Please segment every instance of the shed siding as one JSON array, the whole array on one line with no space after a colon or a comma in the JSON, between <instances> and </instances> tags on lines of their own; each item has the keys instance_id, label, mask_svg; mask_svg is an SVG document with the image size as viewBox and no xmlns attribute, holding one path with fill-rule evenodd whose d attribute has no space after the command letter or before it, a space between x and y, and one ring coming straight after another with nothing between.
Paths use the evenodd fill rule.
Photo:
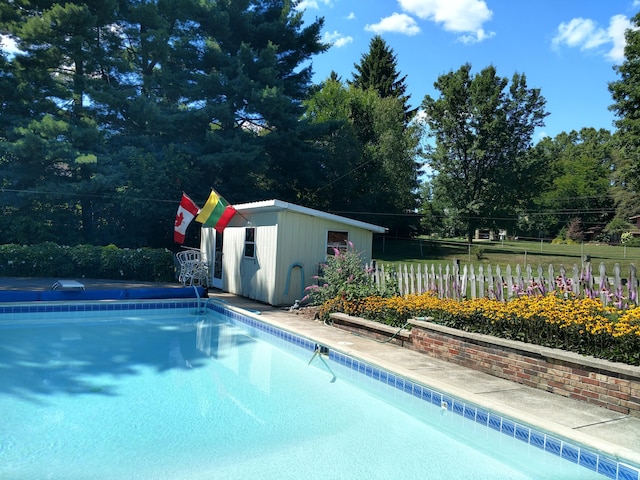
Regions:
<instances>
[{"instance_id":1,"label":"shed siding","mask_svg":"<svg viewBox=\"0 0 640 480\"><path fill-rule=\"evenodd\" d=\"M255 214L250 217L251 224L240 227L227 227L224 232L224 249L223 262L224 274L223 281L224 289L232 293L266 303L272 304L274 289L273 279L275 274L277 235L278 229L276 212L266 212L261 214ZM245 229L251 227L256 228L255 241L255 258L244 258Z\"/></svg>"},{"instance_id":2,"label":"shed siding","mask_svg":"<svg viewBox=\"0 0 640 480\"><path fill-rule=\"evenodd\" d=\"M224 232L222 289L231 293L249 298L272 305L291 305L304 296L304 288L316 283L319 265L326 261L326 248L327 234L329 230L346 231L356 251L361 253L363 261L367 262L371 261L372 235L371 230L336 220L289 209L264 209L244 212L242 216L236 215ZM255 240L256 258L244 258L245 231L247 227L256 229ZM214 245L210 242L202 242L203 249L211 249Z\"/></svg>"},{"instance_id":3,"label":"shed siding","mask_svg":"<svg viewBox=\"0 0 640 480\"><path fill-rule=\"evenodd\" d=\"M372 234L370 231L338 222L314 217L290 211L281 211L278 220L279 224L277 253L278 261L275 273L275 292L274 305L292 305L296 299L300 301L304 287L317 283L314 278L318 273L319 265L326 260L326 248L327 234L328 230L347 231L356 251L362 252L363 261L370 262ZM300 284L302 271L304 275L304 285ZM292 266L301 263L302 269Z\"/></svg>"},{"instance_id":4,"label":"shed siding","mask_svg":"<svg viewBox=\"0 0 640 480\"><path fill-rule=\"evenodd\" d=\"M312 278L317 272L315 266L317 254L315 231L315 218L284 211L279 213L279 234L277 255L279 260L274 276L275 282L275 305L292 305L297 300L302 300L302 292L305 287L311 284ZM303 267L292 267L299 264ZM304 279L301 278L304 272Z\"/></svg>"}]
</instances>

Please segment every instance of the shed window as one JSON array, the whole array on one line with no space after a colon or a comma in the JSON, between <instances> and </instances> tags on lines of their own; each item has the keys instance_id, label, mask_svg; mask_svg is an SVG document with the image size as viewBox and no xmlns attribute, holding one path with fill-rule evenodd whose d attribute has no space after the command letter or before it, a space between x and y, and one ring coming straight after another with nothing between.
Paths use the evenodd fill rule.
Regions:
<instances>
[{"instance_id":1,"label":"shed window","mask_svg":"<svg viewBox=\"0 0 640 480\"><path fill-rule=\"evenodd\" d=\"M244 257L255 258L255 228L246 228L245 231L244 256Z\"/></svg>"},{"instance_id":2,"label":"shed window","mask_svg":"<svg viewBox=\"0 0 640 480\"><path fill-rule=\"evenodd\" d=\"M328 231L327 238L327 246L326 251L328 255L334 255L334 248L342 251L346 251L348 243L348 232L344 231Z\"/></svg>"}]
</instances>

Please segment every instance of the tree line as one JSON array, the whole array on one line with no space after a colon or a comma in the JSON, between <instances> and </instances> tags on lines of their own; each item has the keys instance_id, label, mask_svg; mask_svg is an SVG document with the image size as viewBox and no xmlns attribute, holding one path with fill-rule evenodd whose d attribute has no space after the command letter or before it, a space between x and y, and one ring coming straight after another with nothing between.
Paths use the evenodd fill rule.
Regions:
<instances>
[{"instance_id":1,"label":"tree line","mask_svg":"<svg viewBox=\"0 0 640 480\"><path fill-rule=\"evenodd\" d=\"M245 0L136 2L132 0L89 0L60 3L49 0L33 0L0 4L0 33L14 40L18 51L0 54L0 229L3 243L115 244L122 247L172 247L173 218L183 190L202 206L212 186L233 204L276 198L374 223L403 235L430 233L469 235L476 227L498 227L526 233L545 231L545 235L559 235L579 220L581 231L640 213L637 198L638 161L632 63L639 49L635 31L628 32L627 60L618 70L622 78L610 86L619 120L617 133L584 129L533 144L533 134L547 114L540 89L528 87L524 73L503 79L492 65L473 75L470 64L440 76L435 83L440 98L425 97L418 108L413 108L394 53L381 37L375 36L348 80L332 74L320 84L312 84L312 60L330 47L321 41L322 17L306 26L294 2L282 0ZM427 164L434 175L421 183L421 168ZM191 229L186 244L197 243L197 229Z\"/></svg>"},{"instance_id":2,"label":"tree line","mask_svg":"<svg viewBox=\"0 0 640 480\"><path fill-rule=\"evenodd\" d=\"M640 75L635 67L640 59L640 13L633 18L634 28L626 32L625 62L614 68L621 78L607 85L613 100L610 110L616 114L616 132L588 127L544 138L534 145L532 141L535 128L544 126L544 119L548 114L545 100L539 89L527 88L525 74L514 74L511 80L497 76L495 67L491 66L472 76L469 64L439 77L434 85L441 95L436 99L426 97L422 104L433 143L426 160L434 170L434 175L421 186L419 210L424 231L450 236L466 235L470 242L476 228L497 230L504 229L511 235L574 242L586 241L619 242L624 233L638 230L630 222L630 218L640 214Z\"/></svg>"}]
</instances>

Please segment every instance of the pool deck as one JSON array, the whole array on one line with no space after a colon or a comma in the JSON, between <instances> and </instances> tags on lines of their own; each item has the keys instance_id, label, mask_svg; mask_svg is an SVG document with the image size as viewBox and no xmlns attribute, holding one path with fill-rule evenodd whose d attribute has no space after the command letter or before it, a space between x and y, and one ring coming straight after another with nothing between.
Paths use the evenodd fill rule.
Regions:
<instances>
[{"instance_id":1,"label":"pool deck","mask_svg":"<svg viewBox=\"0 0 640 480\"><path fill-rule=\"evenodd\" d=\"M223 301L232 307L240 309L264 321L328 347L391 371L417 382L509 417L513 419L572 441L577 442L640 466L640 419L515 383L480 372L446 362L391 344L374 341L311 319L298 311L273 307L244 298L211 289L209 298ZM122 281L76 279L84 284L86 289L154 288L182 287L177 283L120 282ZM0 277L0 290L50 290L57 279Z\"/></svg>"}]
</instances>

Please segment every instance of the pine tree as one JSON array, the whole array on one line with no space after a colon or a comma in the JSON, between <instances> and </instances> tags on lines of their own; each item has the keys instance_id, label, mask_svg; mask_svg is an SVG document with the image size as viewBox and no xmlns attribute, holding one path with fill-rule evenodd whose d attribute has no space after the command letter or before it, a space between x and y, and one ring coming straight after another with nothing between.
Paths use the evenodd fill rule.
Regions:
<instances>
[{"instance_id":1,"label":"pine tree","mask_svg":"<svg viewBox=\"0 0 640 480\"><path fill-rule=\"evenodd\" d=\"M89 241L92 237L92 203L87 193L100 151L102 134L97 124L95 112L87 100L91 97L90 79L99 75L104 52L103 47L109 37L107 25L112 22L115 2L98 0L79 3L55 4L41 7L39 2L28 2L6 6L2 25L16 41L19 51L10 61L19 94L11 101L14 109L21 108L24 115L11 117L3 147L7 160L2 171L6 186L16 192L10 200L16 210L10 228L22 242L46 239L67 238L73 241ZM28 106L19 107L21 102L28 102Z\"/></svg>"},{"instance_id":2,"label":"pine tree","mask_svg":"<svg viewBox=\"0 0 640 480\"><path fill-rule=\"evenodd\" d=\"M306 187L316 182L316 166L308 146L313 136L313 129L300 120L304 112L302 102L309 92L312 75L311 65L302 66L313 56L326 50L328 46L320 42L320 33L323 23L321 19L303 28L302 12L294 10L292 2L268 0L226 0L213 3L210 15L203 16L202 32L211 42L203 56L204 73L197 81L201 96L195 101L203 103L212 127L207 134L201 158L206 164L202 166L205 176L215 184L225 185L235 195L247 201L276 197L289 201L299 201L305 194Z\"/></svg>"},{"instance_id":3,"label":"pine tree","mask_svg":"<svg viewBox=\"0 0 640 480\"><path fill-rule=\"evenodd\" d=\"M290 0L174 0L142 2L131 0L72 0L62 3L46 1L5 2L0 9L0 30L15 39L21 52L0 65L0 83L16 84L16 91L2 107L2 141L0 145L0 183L8 190L22 193L2 199L18 214L10 216L13 230L2 225L2 232L15 231L16 235L3 240L25 243L49 239L72 244L80 241L113 243L123 246L171 246L175 201L185 189L203 203L213 185L231 202L262 199L283 194L285 200L297 200L315 181L313 155L307 155L315 133L309 124L300 120L311 81L311 57L329 48L320 42L322 18L303 28L302 15ZM154 215L148 215L149 200L154 201Z\"/></svg>"},{"instance_id":4,"label":"pine tree","mask_svg":"<svg viewBox=\"0 0 640 480\"><path fill-rule=\"evenodd\" d=\"M406 122L411 121L418 109L411 109L408 104L410 95L406 95L406 76L401 76L397 69L397 58L393 51L380 36L376 34L370 42L368 53L362 55L360 63L354 65L355 69L351 83L354 87L366 90L370 88L374 89L381 98L392 97L398 98L403 104Z\"/></svg>"},{"instance_id":5,"label":"pine tree","mask_svg":"<svg viewBox=\"0 0 640 480\"><path fill-rule=\"evenodd\" d=\"M615 67L616 72L620 75L621 79L610 83L609 87L614 103L609 107L618 117L615 124L618 129L616 133L616 140L621 147L618 173L620 178L624 183L623 188L628 190L629 196L637 198L640 191L640 73L637 68L640 60L640 12L632 19L633 27L625 32L626 45L624 50L625 60L621 65Z\"/></svg>"}]
</instances>

